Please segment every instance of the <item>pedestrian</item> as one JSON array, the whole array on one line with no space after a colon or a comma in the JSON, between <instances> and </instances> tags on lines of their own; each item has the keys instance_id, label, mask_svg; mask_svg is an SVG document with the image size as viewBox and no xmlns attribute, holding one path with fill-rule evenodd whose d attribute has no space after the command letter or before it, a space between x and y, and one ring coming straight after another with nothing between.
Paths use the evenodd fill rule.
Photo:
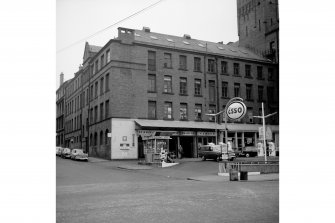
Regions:
<instances>
[{"instance_id":1,"label":"pedestrian","mask_svg":"<svg viewBox=\"0 0 335 223\"><path fill-rule=\"evenodd\" d=\"M184 158L183 157L183 149L181 145L179 145L178 150L179 154L178 154L180 159Z\"/></svg>"}]
</instances>

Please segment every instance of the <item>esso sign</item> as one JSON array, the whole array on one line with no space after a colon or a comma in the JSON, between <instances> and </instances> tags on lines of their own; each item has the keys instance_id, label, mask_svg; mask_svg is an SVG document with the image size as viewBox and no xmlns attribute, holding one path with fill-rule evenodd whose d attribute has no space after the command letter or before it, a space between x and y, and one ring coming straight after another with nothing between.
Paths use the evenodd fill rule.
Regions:
<instances>
[{"instance_id":1,"label":"esso sign","mask_svg":"<svg viewBox=\"0 0 335 223\"><path fill-rule=\"evenodd\" d=\"M227 117L233 120L237 120L243 118L245 115L247 110L245 104L241 101L236 101L231 103L226 110L226 113Z\"/></svg>"}]
</instances>

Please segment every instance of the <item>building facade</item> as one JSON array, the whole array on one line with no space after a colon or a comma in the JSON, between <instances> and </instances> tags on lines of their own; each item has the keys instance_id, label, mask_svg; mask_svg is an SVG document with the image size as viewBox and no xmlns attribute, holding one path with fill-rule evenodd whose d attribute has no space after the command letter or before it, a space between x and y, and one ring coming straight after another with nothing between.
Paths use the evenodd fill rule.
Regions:
<instances>
[{"instance_id":1,"label":"building facade","mask_svg":"<svg viewBox=\"0 0 335 223\"><path fill-rule=\"evenodd\" d=\"M228 139L233 142L234 149L249 146L255 146L258 141L258 128L261 122L253 118L254 115L260 115L262 101L265 105L265 114L279 110L278 66L271 61L245 48L193 39L188 34L180 37L151 32L150 28L145 27L141 30L137 30L119 27L118 32L118 37L111 40L102 47L93 46L86 43L84 53L83 64L75 75L69 82L65 91L65 146L73 148L77 147L82 148L92 156L108 159L136 159L144 157L143 139L149 135L164 136L170 136L168 143L169 150L176 153L179 145L183 147L185 157L197 157L198 146L217 141L225 141L224 131L223 116L219 116L216 124L214 118L205 114L216 113L224 109L226 103L233 97L239 97L243 98L248 110L246 116L238 122L228 122ZM278 115L267 121L272 131L273 139L277 147L279 134L278 123Z\"/></svg>"},{"instance_id":2,"label":"building facade","mask_svg":"<svg viewBox=\"0 0 335 223\"><path fill-rule=\"evenodd\" d=\"M271 60L276 63L280 62L279 61L279 23L278 0L237 0L238 31L239 39L239 46L245 47Z\"/></svg>"},{"instance_id":3,"label":"building facade","mask_svg":"<svg viewBox=\"0 0 335 223\"><path fill-rule=\"evenodd\" d=\"M64 84L64 75L62 72L60 75L60 86L57 90L56 93L56 146L64 147L65 145L65 90L68 82L67 80Z\"/></svg>"}]
</instances>

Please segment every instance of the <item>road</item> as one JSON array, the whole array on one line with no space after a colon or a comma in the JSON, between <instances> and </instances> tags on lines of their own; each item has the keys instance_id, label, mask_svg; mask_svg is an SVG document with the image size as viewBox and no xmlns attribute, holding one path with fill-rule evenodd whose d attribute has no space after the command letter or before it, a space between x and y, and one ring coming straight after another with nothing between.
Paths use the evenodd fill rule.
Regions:
<instances>
[{"instance_id":1,"label":"road","mask_svg":"<svg viewBox=\"0 0 335 223\"><path fill-rule=\"evenodd\" d=\"M217 174L217 163L209 161L203 162L188 162L169 168L155 168L148 170L133 170L119 169L112 161L100 162L78 162L57 157L57 165L56 210L57 222L111 222L115 223L142 222L197 222L201 223L212 222L279 222L279 181L239 182L212 182L187 180L187 176L194 176L207 174Z\"/></svg>"}]
</instances>

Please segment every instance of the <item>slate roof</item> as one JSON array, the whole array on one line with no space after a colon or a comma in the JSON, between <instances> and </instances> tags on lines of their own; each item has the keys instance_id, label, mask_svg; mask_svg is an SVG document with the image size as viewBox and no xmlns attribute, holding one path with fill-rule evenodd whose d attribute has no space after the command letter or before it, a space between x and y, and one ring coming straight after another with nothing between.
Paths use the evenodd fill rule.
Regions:
<instances>
[{"instance_id":1,"label":"slate roof","mask_svg":"<svg viewBox=\"0 0 335 223\"><path fill-rule=\"evenodd\" d=\"M140 30L135 29L135 42L167 47L171 47L186 50L194 51L198 51L203 53L207 52L209 54L217 54L233 58L237 58L257 60L259 61L270 62L269 60L262 57L245 48L235 46L235 44L231 45L200 40L194 39L187 39L183 37L174 36L165 34L151 32L147 32Z\"/></svg>"}]
</instances>

